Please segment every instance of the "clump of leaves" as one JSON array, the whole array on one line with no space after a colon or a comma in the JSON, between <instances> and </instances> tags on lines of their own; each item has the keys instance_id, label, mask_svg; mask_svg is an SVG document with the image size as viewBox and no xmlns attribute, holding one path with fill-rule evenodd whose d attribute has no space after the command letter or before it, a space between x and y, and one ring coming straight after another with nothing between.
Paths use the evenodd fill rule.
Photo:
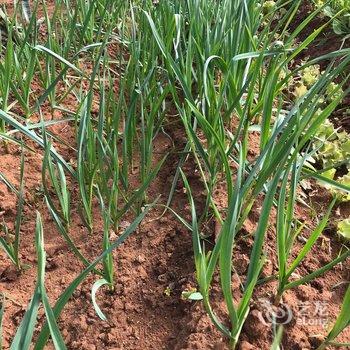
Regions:
<instances>
[{"instance_id":1,"label":"clump of leaves","mask_svg":"<svg viewBox=\"0 0 350 350\"><path fill-rule=\"evenodd\" d=\"M329 120L326 120L321 126L317 132L314 142L314 146L317 150L317 157L321 160L324 167L330 167L337 163L341 162L349 158L350 154L350 141L349 134L344 131L339 132Z\"/></svg>"},{"instance_id":2,"label":"clump of leaves","mask_svg":"<svg viewBox=\"0 0 350 350\"><path fill-rule=\"evenodd\" d=\"M333 19L332 23L334 32L339 35L346 35L346 39L350 33L350 0L316 0L315 3L317 7L323 7L323 11L324 15L328 17Z\"/></svg>"},{"instance_id":3,"label":"clump of leaves","mask_svg":"<svg viewBox=\"0 0 350 350\"><path fill-rule=\"evenodd\" d=\"M335 180L335 176L336 170L335 168L332 168L322 173L323 178L331 181L330 183L325 181L320 181L320 184L324 186L326 188L331 192L338 202L345 202L350 201L350 193L345 189L349 188L350 184L350 173L347 174ZM338 186L334 186L334 183L337 183Z\"/></svg>"},{"instance_id":4,"label":"clump of leaves","mask_svg":"<svg viewBox=\"0 0 350 350\"><path fill-rule=\"evenodd\" d=\"M299 72L299 76L300 80L296 85L295 89L294 94L298 99L304 96L320 78L320 77L326 73L320 71L320 66L317 64L313 65L308 65ZM324 98L320 98L317 102L321 107L320 114L323 107L327 104L342 98L344 92L341 86L334 82L330 82L327 86Z\"/></svg>"},{"instance_id":5,"label":"clump of leaves","mask_svg":"<svg viewBox=\"0 0 350 350\"><path fill-rule=\"evenodd\" d=\"M345 219L338 222L337 229L338 234L345 238L350 240L350 218L346 219Z\"/></svg>"},{"instance_id":6,"label":"clump of leaves","mask_svg":"<svg viewBox=\"0 0 350 350\"><path fill-rule=\"evenodd\" d=\"M320 66L318 65L310 65L305 68L301 77L303 82L307 87L311 87L316 82L320 75Z\"/></svg>"},{"instance_id":7,"label":"clump of leaves","mask_svg":"<svg viewBox=\"0 0 350 350\"><path fill-rule=\"evenodd\" d=\"M269 1L264 1L262 8L263 9L263 13L266 14L273 12L276 8L276 2L272 0L267 0Z\"/></svg>"},{"instance_id":8,"label":"clump of leaves","mask_svg":"<svg viewBox=\"0 0 350 350\"><path fill-rule=\"evenodd\" d=\"M314 154L313 158L317 159L325 170L322 175L328 179L334 180L336 169L340 164L346 164L350 156L350 138L348 133L337 128L334 125L329 119L325 119L316 131L313 143ZM319 65L311 65L304 68L299 74L300 82L295 86L294 95L298 98L302 98L320 78L324 73L320 71ZM315 114L315 119L321 116L324 110L334 101L341 101L344 94L343 87L333 81L326 88L324 96L317 100L318 109ZM347 173L343 178L337 179L338 183L348 186L350 182ZM350 200L349 195L344 196L343 193L334 193L342 200Z\"/></svg>"}]
</instances>

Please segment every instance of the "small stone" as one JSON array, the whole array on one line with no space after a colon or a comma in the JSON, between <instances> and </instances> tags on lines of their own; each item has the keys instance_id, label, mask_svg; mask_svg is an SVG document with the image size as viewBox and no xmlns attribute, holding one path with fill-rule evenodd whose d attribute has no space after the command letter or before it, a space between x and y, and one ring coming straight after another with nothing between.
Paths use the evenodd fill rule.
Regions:
<instances>
[{"instance_id":1,"label":"small stone","mask_svg":"<svg viewBox=\"0 0 350 350\"><path fill-rule=\"evenodd\" d=\"M314 335L309 337L309 343L315 348L317 348L322 344L323 340L322 336L318 335Z\"/></svg>"},{"instance_id":2,"label":"small stone","mask_svg":"<svg viewBox=\"0 0 350 350\"><path fill-rule=\"evenodd\" d=\"M310 291L311 287L306 285L299 285L296 291L298 296L300 300L305 301L309 299L310 295L312 295L312 291Z\"/></svg>"},{"instance_id":3,"label":"small stone","mask_svg":"<svg viewBox=\"0 0 350 350\"><path fill-rule=\"evenodd\" d=\"M243 350L254 350L255 348L252 344L246 341L243 341L240 346L240 349Z\"/></svg>"},{"instance_id":4,"label":"small stone","mask_svg":"<svg viewBox=\"0 0 350 350\"><path fill-rule=\"evenodd\" d=\"M144 256L140 255L138 255L135 260L137 260L135 261L141 264L144 263L146 259L145 258Z\"/></svg>"},{"instance_id":5,"label":"small stone","mask_svg":"<svg viewBox=\"0 0 350 350\"><path fill-rule=\"evenodd\" d=\"M310 285L316 289L320 292L322 293L324 288L324 286L323 282L322 282L318 280L314 280L310 282Z\"/></svg>"},{"instance_id":6,"label":"small stone","mask_svg":"<svg viewBox=\"0 0 350 350\"><path fill-rule=\"evenodd\" d=\"M12 282L16 281L20 274L18 270L13 266L15 265L11 265L11 266L3 270L3 271L0 275L0 281L7 282Z\"/></svg>"},{"instance_id":7,"label":"small stone","mask_svg":"<svg viewBox=\"0 0 350 350\"><path fill-rule=\"evenodd\" d=\"M123 221L119 224L119 228L120 230L124 230L126 229L130 226L130 222L128 221Z\"/></svg>"},{"instance_id":8,"label":"small stone","mask_svg":"<svg viewBox=\"0 0 350 350\"><path fill-rule=\"evenodd\" d=\"M249 263L249 258L245 255L243 255L234 262L236 262L235 267L236 265L236 271L237 271L239 275L243 275L247 271Z\"/></svg>"},{"instance_id":9,"label":"small stone","mask_svg":"<svg viewBox=\"0 0 350 350\"><path fill-rule=\"evenodd\" d=\"M83 331L86 331L88 328L87 320L86 320L85 316L82 315L80 318L80 326Z\"/></svg>"},{"instance_id":10,"label":"small stone","mask_svg":"<svg viewBox=\"0 0 350 350\"><path fill-rule=\"evenodd\" d=\"M126 302L124 306L125 311L133 311L135 308L133 304L134 303L129 302Z\"/></svg>"},{"instance_id":11,"label":"small stone","mask_svg":"<svg viewBox=\"0 0 350 350\"><path fill-rule=\"evenodd\" d=\"M246 321L243 327L246 333L250 335L255 338L258 338L267 331L267 326L264 325L261 321L261 312L257 309L253 309L248 316Z\"/></svg>"},{"instance_id":12,"label":"small stone","mask_svg":"<svg viewBox=\"0 0 350 350\"><path fill-rule=\"evenodd\" d=\"M159 222L162 223L166 223L168 220L166 216L162 216L159 218Z\"/></svg>"},{"instance_id":13,"label":"small stone","mask_svg":"<svg viewBox=\"0 0 350 350\"><path fill-rule=\"evenodd\" d=\"M111 241L115 241L118 237L114 230L110 230L109 234L109 238Z\"/></svg>"},{"instance_id":14,"label":"small stone","mask_svg":"<svg viewBox=\"0 0 350 350\"><path fill-rule=\"evenodd\" d=\"M225 342L221 341L219 343L218 341L215 345L214 343L214 350L223 350L227 349L226 344L225 346Z\"/></svg>"},{"instance_id":15,"label":"small stone","mask_svg":"<svg viewBox=\"0 0 350 350\"><path fill-rule=\"evenodd\" d=\"M163 283L167 281L167 275L165 272L164 274L160 274L158 277L158 281L162 282Z\"/></svg>"},{"instance_id":16,"label":"small stone","mask_svg":"<svg viewBox=\"0 0 350 350\"><path fill-rule=\"evenodd\" d=\"M95 321L95 319L91 317L88 317L86 321L88 325L92 325Z\"/></svg>"},{"instance_id":17,"label":"small stone","mask_svg":"<svg viewBox=\"0 0 350 350\"><path fill-rule=\"evenodd\" d=\"M47 258L46 266L46 270L49 271L55 270L58 266L56 262L53 258Z\"/></svg>"}]
</instances>

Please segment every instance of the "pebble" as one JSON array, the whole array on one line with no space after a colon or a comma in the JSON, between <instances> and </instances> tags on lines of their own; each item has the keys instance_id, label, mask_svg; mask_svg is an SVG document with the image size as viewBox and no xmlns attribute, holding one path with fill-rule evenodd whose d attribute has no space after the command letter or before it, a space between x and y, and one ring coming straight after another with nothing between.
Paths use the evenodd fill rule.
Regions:
<instances>
[{"instance_id":1,"label":"pebble","mask_svg":"<svg viewBox=\"0 0 350 350\"><path fill-rule=\"evenodd\" d=\"M141 264L145 262L146 260L144 256L140 255L138 255L135 260L137 262Z\"/></svg>"},{"instance_id":2,"label":"pebble","mask_svg":"<svg viewBox=\"0 0 350 350\"><path fill-rule=\"evenodd\" d=\"M79 323L82 330L85 331L88 329L88 326L86 317L82 315L81 317L80 315L80 321Z\"/></svg>"},{"instance_id":3,"label":"pebble","mask_svg":"<svg viewBox=\"0 0 350 350\"><path fill-rule=\"evenodd\" d=\"M243 350L254 350L255 348L252 344L246 341L243 341L241 344L240 349Z\"/></svg>"},{"instance_id":4,"label":"pebble","mask_svg":"<svg viewBox=\"0 0 350 350\"><path fill-rule=\"evenodd\" d=\"M158 281L162 282L166 282L167 280L167 274L165 273L158 276Z\"/></svg>"}]
</instances>

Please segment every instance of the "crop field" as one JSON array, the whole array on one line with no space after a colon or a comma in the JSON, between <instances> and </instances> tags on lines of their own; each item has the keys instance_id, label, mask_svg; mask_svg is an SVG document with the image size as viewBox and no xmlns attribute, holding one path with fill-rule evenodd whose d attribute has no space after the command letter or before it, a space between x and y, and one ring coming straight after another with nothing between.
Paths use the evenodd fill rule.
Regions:
<instances>
[{"instance_id":1,"label":"crop field","mask_svg":"<svg viewBox=\"0 0 350 350\"><path fill-rule=\"evenodd\" d=\"M350 0L42 0L24 1L0 0L0 350L58 349L89 350L165 349L170 350L301 350L350 349Z\"/></svg>"}]
</instances>

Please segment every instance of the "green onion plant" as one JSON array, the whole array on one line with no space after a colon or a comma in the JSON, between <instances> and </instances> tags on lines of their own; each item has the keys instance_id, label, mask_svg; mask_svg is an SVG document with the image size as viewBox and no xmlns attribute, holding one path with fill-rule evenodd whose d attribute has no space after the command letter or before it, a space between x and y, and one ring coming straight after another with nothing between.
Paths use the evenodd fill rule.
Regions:
<instances>
[{"instance_id":1,"label":"green onion plant","mask_svg":"<svg viewBox=\"0 0 350 350\"><path fill-rule=\"evenodd\" d=\"M24 186L25 182L24 177L24 168L25 158L23 148L22 150L20 170L20 179L19 188L17 192L17 210L15 223L14 234L12 235L9 230L5 222L4 221L2 225L2 229L4 232L4 237L0 237L0 247L4 250L6 254L12 262L17 268L19 271L22 267L20 257L21 224L23 219L24 197Z\"/></svg>"}]
</instances>

